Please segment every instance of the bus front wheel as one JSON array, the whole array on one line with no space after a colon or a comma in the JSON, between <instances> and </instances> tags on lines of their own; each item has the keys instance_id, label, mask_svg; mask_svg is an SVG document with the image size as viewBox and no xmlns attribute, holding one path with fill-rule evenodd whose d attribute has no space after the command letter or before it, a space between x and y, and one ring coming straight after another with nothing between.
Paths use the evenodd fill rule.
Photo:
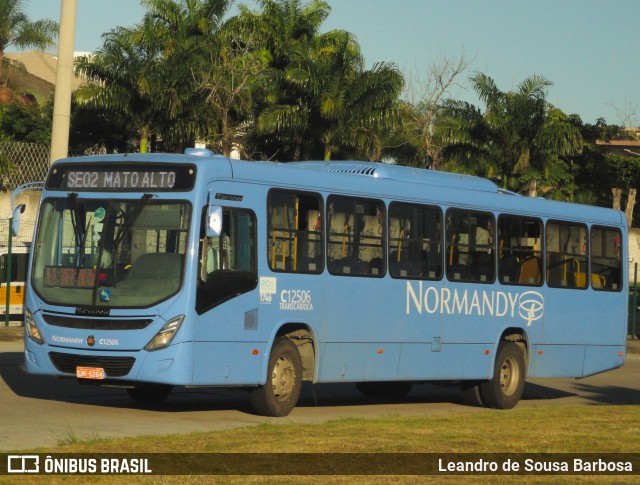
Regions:
<instances>
[{"instance_id":1,"label":"bus front wheel","mask_svg":"<svg viewBox=\"0 0 640 485\"><path fill-rule=\"evenodd\" d=\"M491 380L482 382L479 389L483 404L487 407L497 409L511 409L518 403L523 393L525 381L525 364L523 352L519 346L513 342L503 341L499 345L494 367L494 375Z\"/></svg>"},{"instance_id":2,"label":"bus front wheel","mask_svg":"<svg viewBox=\"0 0 640 485\"><path fill-rule=\"evenodd\" d=\"M296 345L289 339L281 337L275 341L269 359L267 377L267 383L251 391L251 403L255 411L261 415L279 417L287 416L296 405L300 394L302 382L302 369L301 358Z\"/></svg>"}]
</instances>

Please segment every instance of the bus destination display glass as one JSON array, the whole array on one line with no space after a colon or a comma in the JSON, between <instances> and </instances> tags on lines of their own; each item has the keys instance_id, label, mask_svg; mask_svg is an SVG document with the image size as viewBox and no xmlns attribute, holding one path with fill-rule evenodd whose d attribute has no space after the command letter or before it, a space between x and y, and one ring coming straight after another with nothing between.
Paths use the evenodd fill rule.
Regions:
<instances>
[{"instance_id":1,"label":"bus destination display glass","mask_svg":"<svg viewBox=\"0 0 640 485\"><path fill-rule=\"evenodd\" d=\"M193 189L195 179L196 167L191 165L156 165L116 164L94 165L69 164L56 167L52 170L46 184L47 189L77 191L185 191Z\"/></svg>"}]
</instances>

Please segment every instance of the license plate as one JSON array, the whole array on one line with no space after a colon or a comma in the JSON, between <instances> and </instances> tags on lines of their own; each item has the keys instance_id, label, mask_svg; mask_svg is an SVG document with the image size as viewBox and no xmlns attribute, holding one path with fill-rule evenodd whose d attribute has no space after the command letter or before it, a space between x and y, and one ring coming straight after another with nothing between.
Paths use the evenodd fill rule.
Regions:
<instances>
[{"instance_id":1,"label":"license plate","mask_svg":"<svg viewBox=\"0 0 640 485\"><path fill-rule=\"evenodd\" d=\"M105 378L104 368L80 367L76 367L76 377L82 379L96 379L101 380Z\"/></svg>"}]
</instances>

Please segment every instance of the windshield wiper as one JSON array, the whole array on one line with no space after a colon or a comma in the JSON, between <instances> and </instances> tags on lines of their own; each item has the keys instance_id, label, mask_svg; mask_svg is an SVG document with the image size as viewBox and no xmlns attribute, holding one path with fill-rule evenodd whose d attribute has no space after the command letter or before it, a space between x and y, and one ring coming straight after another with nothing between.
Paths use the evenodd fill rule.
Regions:
<instances>
[{"instance_id":1,"label":"windshield wiper","mask_svg":"<svg viewBox=\"0 0 640 485\"><path fill-rule=\"evenodd\" d=\"M138 218L149 201L154 196L146 192L137 202L128 215L123 214L124 221L114 239L113 249L114 251L114 257L126 233L133 225Z\"/></svg>"},{"instance_id":2,"label":"windshield wiper","mask_svg":"<svg viewBox=\"0 0 640 485\"><path fill-rule=\"evenodd\" d=\"M75 243L76 249L80 246L83 236L78 219L80 218L80 214L77 202L78 193L70 193L67 197L67 203L70 210L70 217L72 226L74 233ZM75 261L75 265L78 266L79 264L79 253L76 253Z\"/></svg>"},{"instance_id":3,"label":"windshield wiper","mask_svg":"<svg viewBox=\"0 0 640 485\"><path fill-rule=\"evenodd\" d=\"M112 282L109 286L115 286L117 266L119 248L124 238L128 231L139 217L147 203L154 195L146 193L134 205L128 215L121 209L119 211L123 220L122 224L119 228L113 239L113 244L111 248ZM97 270L95 276L95 282L93 290L93 304L97 306L100 289L100 278L102 274L103 255L105 251L106 235L106 230L105 228L100 247L100 262L97 266Z\"/></svg>"},{"instance_id":4,"label":"windshield wiper","mask_svg":"<svg viewBox=\"0 0 640 485\"><path fill-rule=\"evenodd\" d=\"M67 202L70 209L71 222L74 233L76 250L74 265L80 269L88 232L93 216L90 217L85 226L84 221L86 217L86 212L80 210L80 207L77 200L78 194L76 193L70 193L67 198Z\"/></svg>"}]
</instances>

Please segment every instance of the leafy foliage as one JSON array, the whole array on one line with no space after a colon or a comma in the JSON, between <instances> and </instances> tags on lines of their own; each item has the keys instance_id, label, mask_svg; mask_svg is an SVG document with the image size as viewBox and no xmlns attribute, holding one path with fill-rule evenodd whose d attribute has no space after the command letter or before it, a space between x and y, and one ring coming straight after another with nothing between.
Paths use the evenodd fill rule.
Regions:
<instances>
[{"instance_id":1,"label":"leafy foliage","mask_svg":"<svg viewBox=\"0 0 640 485\"><path fill-rule=\"evenodd\" d=\"M42 109L36 105L24 105L17 103L13 103L0 108L0 140L7 141L15 141L45 144L49 144L51 137L51 103Z\"/></svg>"},{"instance_id":2,"label":"leafy foliage","mask_svg":"<svg viewBox=\"0 0 640 485\"><path fill-rule=\"evenodd\" d=\"M359 45L350 33L340 30L320 34L318 30L330 11L328 5L321 1L314 1L303 7L299 0L262 0L259 4L263 10L260 14L243 9L241 14L247 25L252 26L269 50L272 60L264 76L262 87L262 100L256 103L256 126L250 137L256 150L268 158L284 160L297 160L311 158L354 157L377 160L381 157L383 133L398 119L397 100L403 85L402 77L393 64L377 63L369 70L365 70Z\"/></svg>"},{"instance_id":3,"label":"leafy foliage","mask_svg":"<svg viewBox=\"0 0 640 485\"><path fill-rule=\"evenodd\" d=\"M165 152L180 149L207 135L207 118L193 73L202 71L207 64L223 16L230 2L221 0L143 0L148 10L141 24L131 28L117 28L104 35L103 46L94 57L80 59L76 65L76 70L85 74L91 80L76 93L76 101L93 109L103 111L110 122L119 127L130 127L140 135L142 151L146 151L146 142L150 137L161 140Z\"/></svg>"},{"instance_id":4,"label":"leafy foliage","mask_svg":"<svg viewBox=\"0 0 640 485\"><path fill-rule=\"evenodd\" d=\"M26 48L33 47L43 49L53 46L58 30L58 24L51 20L44 20L30 21L24 11L26 2L23 0L0 0L0 84L6 84L7 80L3 76L4 67L10 62L4 56L7 47L12 45L18 48Z\"/></svg>"},{"instance_id":5,"label":"leafy foliage","mask_svg":"<svg viewBox=\"0 0 640 485\"><path fill-rule=\"evenodd\" d=\"M620 129L601 120L594 125L584 124L577 115L567 115L546 100L551 82L538 74L528 77L510 91L502 91L488 74L476 73L469 80L481 102L481 107L449 97L449 89L466 66L464 59L434 67L435 88L411 98L400 99L405 80L393 63L378 62L367 70L356 37L344 30L321 31L331 9L324 0L257 0L256 12L241 4L237 17L225 18L232 0L141 0L147 11L142 22L131 29L118 28L104 34L103 46L95 56L78 61L76 68L90 79L75 95L73 136L82 151L101 144L115 150L128 150L133 139L140 138L142 151L148 139L153 150L178 151L200 139L226 155L239 148L245 157L285 161L324 158L380 160L391 157L394 162L485 176L512 190L534 193L533 187L547 198L610 205L612 186L630 187L640 183L640 162L630 158L602 155L594 140L616 138Z\"/></svg>"},{"instance_id":6,"label":"leafy foliage","mask_svg":"<svg viewBox=\"0 0 640 485\"><path fill-rule=\"evenodd\" d=\"M495 179L505 187L514 190L522 189L521 176L531 169L546 171L553 169L552 165L560 158L578 154L582 146L580 132L567 119L566 114L546 102L546 89L552 84L543 77L534 75L521 82L515 91L503 92L498 88L493 79L482 73L477 73L471 80L475 91L486 107L484 112L469 103L451 100L444 103L439 124L439 132L446 144L445 153L450 161L473 170L482 170L484 176Z\"/></svg>"}]
</instances>

